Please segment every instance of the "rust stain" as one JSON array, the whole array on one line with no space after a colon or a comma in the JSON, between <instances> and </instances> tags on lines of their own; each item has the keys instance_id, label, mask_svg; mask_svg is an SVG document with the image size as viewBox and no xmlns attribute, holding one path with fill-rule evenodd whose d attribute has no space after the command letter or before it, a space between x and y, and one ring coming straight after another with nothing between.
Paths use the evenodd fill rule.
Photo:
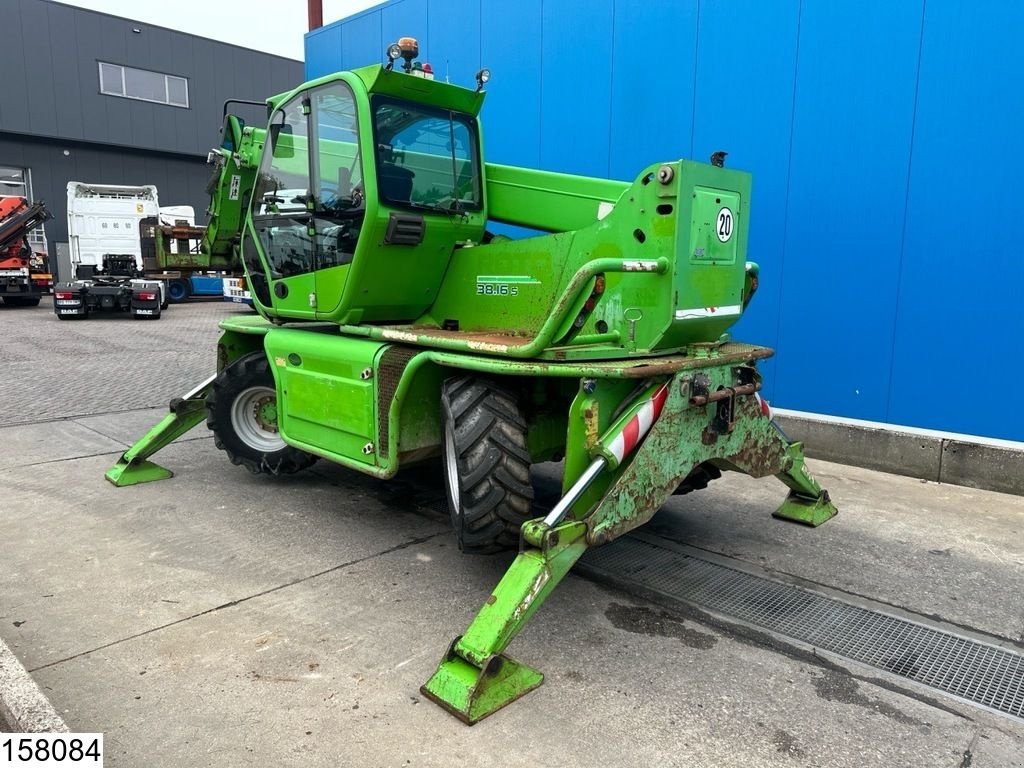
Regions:
<instances>
[{"instance_id":1,"label":"rust stain","mask_svg":"<svg viewBox=\"0 0 1024 768\"><path fill-rule=\"evenodd\" d=\"M752 398L744 398L737 402L735 419L751 422L747 438L735 452L726 459L755 478L783 471L786 454L786 443L771 430L766 435L754 427L758 419L766 419Z\"/></svg>"},{"instance_id":2,"label":"rust stain","mask_svg":"<svg viewBox=\"0 0 1024 768\"><path fill-rule=\"evenodd\" d=\"M463 341L469 341L487 344L499 344L505 346L524 346L532 341L531 337L496 330L488 331L464 331L446 330L425 326L385 326L381 333L409 333L421 341L428 341L432 338Z\"/></svg>"},{"instance_id":3,"label":"rust stain","mask_svg":"<svg viewBox=\"0 0 1024 768\"><path fill-rule=\"evenodd\" d=\"M517 622L528 611L530 607L550 578L548 571L545 569L539 573L527 593L519 604L514 610L512 616L512 622Z\"/></svg>"}]
</instances>

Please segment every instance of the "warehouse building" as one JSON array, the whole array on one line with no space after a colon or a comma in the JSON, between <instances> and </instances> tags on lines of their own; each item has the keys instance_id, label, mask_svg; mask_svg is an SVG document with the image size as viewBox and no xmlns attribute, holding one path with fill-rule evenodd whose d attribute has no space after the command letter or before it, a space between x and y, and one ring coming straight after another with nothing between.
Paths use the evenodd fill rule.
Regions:
<instances>
[{"instance_id":1,"label":"warehouse building","mask_svg":"<svg viewBox=\"0 0 1024 768\"><path fill-rule=\"evenodd\" d=\"M1014 441L1024 441L1024 411L995 395L1002 383L1024 379L1024 359L1007 354L1024 334L1024 315L1013 291L1024 282L1019 225L1024 219L1024 197L1018 191L1024 163L1019 147L1024 115L1024 50L1016 37L1024 24L1024 4L956 0L838 3L744 0L560 3L547 0L394 0L311 32L306 37L306 78L382 60L384 47L404 34L419 38L420 59L431 64L436 77L469 87L479 66L492 70L482 115L488 161L631 181L650 163L682 157L706 162L713 151L727 150L727 166L753 172L749 258L761 265L761 289L734 332L736 338L777 348L778 355L763 366L766 392L776 405L800 412ZM908 439L907 453L923 449Z\"/></svg>"},{"instance_id":2,"label":"warehouse building","mask_svg":"<svg viewBox=\"0 0 1024 768\"><path fill-rule=\"evenodd\" d=\"M209 172L205 162L208 149L217 144L224 100L231 98L259 100L297 85L303 79L303 63L168 29L45 0L5 0L0 5L0 27L6 31L0 59L0 195L23 195L45 201L54 218L44 227L52 268L60 268L57 253L67 241L66 186L69 180L106 184L157 185L162 205L191 205L196 209L197 223L204 223ZM252 119L266 119L262 108L251 106Z\"/></svg>"}]
</instances>

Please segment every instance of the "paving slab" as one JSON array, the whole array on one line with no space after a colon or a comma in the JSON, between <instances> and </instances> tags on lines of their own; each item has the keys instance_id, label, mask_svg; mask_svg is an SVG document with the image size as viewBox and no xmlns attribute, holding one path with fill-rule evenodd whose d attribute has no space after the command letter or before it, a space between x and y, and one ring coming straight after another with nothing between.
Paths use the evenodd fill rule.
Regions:
<instances>
[{"instance_id":1,"label":"paving slab","mask_svg":"<svg viewBox=\"0 0 1024 768\"><path fill-rule=\"evenodd\" d=\"M473 559L460 556L450 542L435 538L77 659L38 673L60 706L83 714L76 724L105 732L111 765L346 765L503 766L566 765L773 766L785 763L859 767L872 764L915 766L957 765L979 729L998 747L990 766L1022 747L1020 737L954 711L943 711L854 679L845 673L775 654L695 623L667 618L658 609L571 577L515 643L516 656L549 672L547 683L527 698L469 729L420 696L417 689L435 667L439 651L464 624L505 565L499 558ZM174 728L152 728L173 711Z\"/></svg>"},{"instance_id":2,"label":"paving slab","mask_svg":"<svg viewBox=\"0 0 1024 768\"><path fill-rule=\"evenodd\" d=\"M118 439L108 454L52 461L62 446L44 443L36 464L4 470L0 514L0 636L7 641L74 730L105 732L110 766L393 765L944 766L1024 766L1024 724L884 679L884 673L817 657L803 649L764 642L741 626L681 613L570 575L512 645L509 654L548 673L546 685L475 727L467 728L417 693L453 637L463 629L508 565L508 557L469 557L458 554L439 503L441 478L432 466L385 483L321 462L311 470L287 478L258 477L230 464L199 429L195 441L173 444L156 457L176 478L117 490L101 476L124 447ZM763 567L781 578L798 578L948 618L1008 639L1019 633L1024 500L813 461L812 467L838 500L841 516L814 531L768 517L784 496L783 485L730 474L702 492L670 500L646 531ZM140 411L97 424L119 438L153 413ZM549 490L556 470L548 465L537 473L541 491ZM0 466L11 463L11 449L0 441Z\"/></svg>"},{"instance_id":3,"label":"paving slab","mask_svg":"<svg viewBox=\"0 0 1024 768\"><path fill-rule=\"evenodd\" d=\"M123 450L123 444L84 425L69 421L54 421L42 423L15 425L0 428L0 443L3 460L1 472L44 462L51 462Z\"/></svg>"},{"instance_id":4,"label":"paving slab","mask_svg":"<svg viewBox=\"0 0 1024 768\"><path fill-rule=\"evenodd\" d=\"M139 409L88 416L74 419L74 423L80 424L121 443L128 447L145 434L168 414L168 408L165 404L158 407ZM202 425L180 438L178 442L201 437L208 437L211 433Z\"/></svg>"},{"instance_id":5,"label":"paving slab","mask_svg":"<svg viewBox=\"0 0 1024 768\"><path fill-rule=\"evenodd\" d=\"M172 446L160 454L181 476L162 482L115 489L102 476L117 454L80 459L71 470L65 461L5 472L4 523L8 535L0 542L0 627L0 631L30 669L154 628L414 539L446 532L443 522L409 511L389 509L359 485L344 487L313 472L289 478L265 478L231 465L207 438ZM349 526L345 521L369 515L376 524Z\"/></svg>"},{"instance_id":6,"label":"paving slab","mask_svg":"<svg viewBox=\"0 0 1024 768\"><path fill-rule=\"evenodd\" d=\"M25 311L2 311L6 340L0 353L4 374L4 394L0 401L0 424L25 423L137 408L165 406L171 398L182 394L215 370L215 351L220 319L248 312L247 308L225 302L192 302L169 307L156 322L140 323L121 313L97 314L84 321L61 322L53 312L51 297L44 297L40 307Z\"/></svg>"}]
</instances>

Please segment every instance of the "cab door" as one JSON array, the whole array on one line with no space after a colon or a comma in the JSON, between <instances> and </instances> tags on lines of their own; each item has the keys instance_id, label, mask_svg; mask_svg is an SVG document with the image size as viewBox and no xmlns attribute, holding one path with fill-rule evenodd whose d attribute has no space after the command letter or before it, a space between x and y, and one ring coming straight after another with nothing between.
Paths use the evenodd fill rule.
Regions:
<instances>
[{"instance_id":1,"label":"cab door","mask_svg":"<svg viewBox=\"0 0 1024 768\"><path fill-rule=\"evenodd\" d=\"M252 201L251 220L252 233L266 260L269 294L277 315L299 319L314 318L316 307L315 271L316 267L316 229L314 223L309 132L310 96L304 91L275 111L268 129L267 140Z\"/></svg>"},{"instance_id":2,"label":"cab door","mask_svg":"<svg viewBox=\"0 0 1024 768\"><path fill-rule=\"evenodd\" d=\"M366 213L366 198L359 139L356 101L352 89L345 81L335 81L310 91L310 136L313 189L312 201L316 256L315 300L318 317L329 319L340 302L349 274Z\"/></svg>"}]
</instances>

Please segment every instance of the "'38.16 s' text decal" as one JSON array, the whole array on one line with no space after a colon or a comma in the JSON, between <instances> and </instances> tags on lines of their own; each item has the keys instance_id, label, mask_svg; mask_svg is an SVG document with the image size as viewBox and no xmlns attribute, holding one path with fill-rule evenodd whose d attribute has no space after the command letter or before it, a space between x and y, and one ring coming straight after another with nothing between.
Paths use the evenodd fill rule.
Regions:
<instances>
[{"instance_id":1,"label":"'38.16 s' text decal","mask_svg":"<svg viewBox=\"0 0 1024 768\"><path fill-rule=\"evenodd\" d=\"M512 275L498 276L478 276L476 280L476 294L490 296L517 296L522 285L539 285L540 281L530 276Z\"/></svg>"}]
</instances>

